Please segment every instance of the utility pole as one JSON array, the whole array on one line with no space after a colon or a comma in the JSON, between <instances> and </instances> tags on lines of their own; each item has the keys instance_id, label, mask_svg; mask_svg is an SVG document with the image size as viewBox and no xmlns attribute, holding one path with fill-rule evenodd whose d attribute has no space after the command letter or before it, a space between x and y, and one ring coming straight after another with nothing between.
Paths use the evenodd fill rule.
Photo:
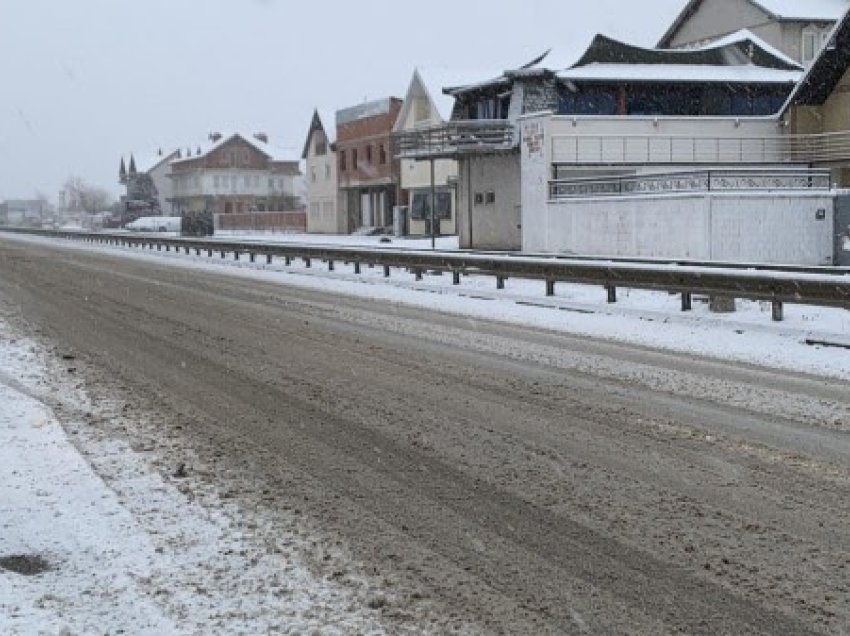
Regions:
<instances>
[{"instance_id":1,"label":"utility pole","mask_svg":"<svg viewBox=\"0 0 850 636\"><path fill-rule=\"evenodd\" d=\"M436 234L435 220L436 216L436 198L435 175L435 159L431 156L430 163L431 193L430 201L431 241L432 250L435 250Z\"/></svg>"}]
</instances>

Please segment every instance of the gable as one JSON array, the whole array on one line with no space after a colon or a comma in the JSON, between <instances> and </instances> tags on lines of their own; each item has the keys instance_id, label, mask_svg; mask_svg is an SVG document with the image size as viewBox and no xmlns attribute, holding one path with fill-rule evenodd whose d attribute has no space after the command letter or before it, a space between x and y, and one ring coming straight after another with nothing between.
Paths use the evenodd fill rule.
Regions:
<instances>
[{"instance_id":1,"label":"gable","mask_svg":"<svg viewBox=\"0 0 850 636\"><path fill-rule=\"evenodd\" d=\"M261 167L267 165L270 156L262 152L255 146L247 142L239 136L235 135L208 153L206 159L207 167Z\"/></svg>"},{"instance_id":2,"label":"gable","mask_svg":"<svg viewBox=\"0 0 850 636\"><path fill-rule=\"evenodd\" d=\"M763 8L749 0L691 0L686 6L658 43L658 48L675 48L702 43L710 39L737 31L743 28L751 28L760 26L767 22L772 21L773 17Z\"/></svg>"}]
</instances>

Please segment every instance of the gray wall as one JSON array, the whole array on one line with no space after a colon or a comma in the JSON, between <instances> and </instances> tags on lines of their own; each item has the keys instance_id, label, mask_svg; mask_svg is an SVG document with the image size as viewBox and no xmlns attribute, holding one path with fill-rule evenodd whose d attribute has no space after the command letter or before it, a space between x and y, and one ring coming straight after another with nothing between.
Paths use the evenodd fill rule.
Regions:
<instances>
[{"instance_id":1,"label":"gray wall","mask_svg":"<svg viewBox=\"0 0 850 636\"><path fill-rule=\"evenodd\" d=\"M459 164L459 177L457 206L458 230L460 246L466 248L516 250L521 249L521 211L520 162L519 153L511 153L478 157L462 160ZM487 193L493 193L495 202L487 203ZM483 202L475 203L476 193L485 197ZM470 195L472 199L470 218Z\"/></svg>"},{"instance_id":2,"label":"gray wall","mask_svg":"<svg viewBox=\"0 0 850 636\"><path fill-rule=\"evenodd\" d=\"M606 256L681 258L809 265L828 265L833 263L834 238L833 197L828 194L791 193L733 194L723 193L580 199L549 203L535 214L539 232L525 234L523 247L526 251ZM818 210L823 210L823 218L819 218Z\"/></svg>"}]
</instances>

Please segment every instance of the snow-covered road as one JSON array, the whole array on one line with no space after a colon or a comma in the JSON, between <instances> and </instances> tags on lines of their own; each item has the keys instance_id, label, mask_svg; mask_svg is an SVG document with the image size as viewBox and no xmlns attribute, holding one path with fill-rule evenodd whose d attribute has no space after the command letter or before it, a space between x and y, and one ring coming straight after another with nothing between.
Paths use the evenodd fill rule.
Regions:
<instances>
[{"instance_id":1,"label":"snow-covered road","mask_svg":"<svg viewBox=\"0 0 850 636\"><path fill-rule=\"evenodd\" d=\"M264 527L263 516L222 501L214 492L200 497L191 476L170 478L152 463L166 459L159 447L133 448L91 425L110 408L102 401L93 401L74 379L75 361L65 360L62 369L52 368L51 356L36 343L17 334L0 317L0 634L85 634L108 633L150 634L251 633L383 633L380 621L349 588L315 577L298 555L310 546L310 538L281 528Z\"/></svg>"}]
</instances>

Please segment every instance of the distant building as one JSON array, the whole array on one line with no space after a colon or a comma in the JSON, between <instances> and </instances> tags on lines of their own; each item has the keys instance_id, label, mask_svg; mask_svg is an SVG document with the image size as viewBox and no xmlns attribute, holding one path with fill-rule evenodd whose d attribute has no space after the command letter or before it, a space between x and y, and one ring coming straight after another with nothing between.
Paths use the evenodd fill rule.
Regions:
<instances>
[{"instance_id":1,"label":"distant building","mask_svg":"<svg viewBox=\"0 0 850 636\"><path fill-rule=\"evenodd\" d=\"M450 118L454 99L442 94L442 86L426 83L421 72L417 70L413 75L401 110L394 126L394 134L405 133L427 135L440 129ZM409 222L407 230L410 235L431 235L432 176L430 160L402 159L400 167L400 188L407 193ZM435 234L456 234L456 189L458 173L457 161L451 158L435 158L433 167L435 208L434 212Z\"/></svg>"},{"instance_id":2,"label":"distant building","mask_svg":"<svg viewBox=\"0 0 850 636\"><path fill-rule=\"evenodd\" d=\"M690 48L699 47L743 29L748 29L758 37L804 66L811 64L825 45L831 29L850 7L850 0L690 0L658 43L658 48Z\"/></svg>"},{"instance_id":3,"label":"distant building","mask_svg":"<svg viewBox=\"0 0 850 636\"><path fill-rule=\"evenodd\" d=\"M123 209L123 222L125 223L141 216L171 215L173 212L170 200L172 192L172 183L168 176L170 172L170 162L180 156L178 149L166 153L161 148L153 156L137 160L134 154L130 154L128 166L122 156L119 167L119 182L126 187L126 193L120 198Z\"/></svg>"},{"instance_id":4,"label":"distant building","mask_svg":"<svg viewBox=\"0 0 850 636\"><path fill-rule=\"evenodd\" d=\"M402 100L394 97L389 97L340 110L336 113L338 185L349 229L368 228L388 228L392 226L394 205L405 203L400 190L399 163L394 154L393 129L402 106Z\"/></svg>"},{"instance_id":5,"label":"distant building","mask_svg":"<svg viewBox=\"0 0 850 636\"><path fill-rule=\"evenodd\" d=\"M172 186L171 203L176 214L221 214L275 211L292 211L303 206L298 194L300 188L299 181L302 177L298 160L291 151L273 148L265 134L246 135L234 134L227 136L212 132L206 144L187 149L180 157L171 161L169 175Z\"/></svg>"},{"instance_id":6,"label":"distant building","mask_svg":"<svg viewBox=\"0 0 850 636\"><path fill-rule=\"evenodd\" d=\"M0 205L0 222L10 225L17 226L39 227L50 215L50 211L47 204L44 200L36 199L29 200L14 199L7 200Z\"/></svg>"},{"instance_id":7,"label":"distant building","mask_svg":"<svg viewBox=\"0 0 850 636\"><path fill-rule=\"evenodd\" d=\"M317 109L313 115L302 154L302 158L306 165L305 179L307 214L307 231L311 233L321 233L342 234L350 231L348 219L340 199L338 183L335 118L327 115L323 117Z\"/></svg>"}]
</instances>

